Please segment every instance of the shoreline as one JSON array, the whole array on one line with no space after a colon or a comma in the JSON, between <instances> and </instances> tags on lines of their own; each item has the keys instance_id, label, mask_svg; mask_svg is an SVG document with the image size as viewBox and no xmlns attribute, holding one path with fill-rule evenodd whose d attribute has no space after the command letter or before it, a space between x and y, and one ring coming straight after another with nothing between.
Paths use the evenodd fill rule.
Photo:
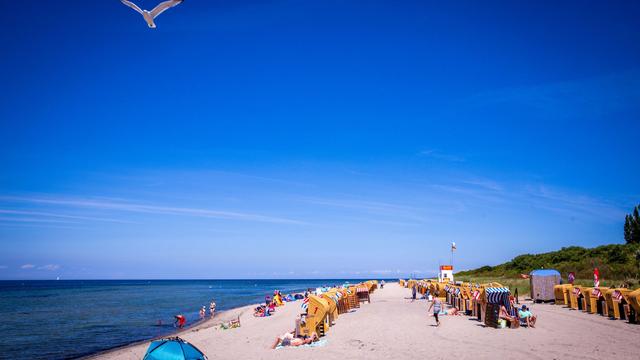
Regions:
<instances>
[{"instance_id":1,"label":"shoreline","mask_svg":"<svg viewBox=\"0 0 640 360\"><path fill-rule=\"evenodd\" d=\"M71 360L85 360L94 359L112 354L149 343L155 340L172 337L178 337L182 334L186 334L192 332L198 332L201 330L208 329L235 318L243 315L247 310L250 311L261 304L256 303L251 305L245 305L217 312L214 317L198 321L182 329L176 329L169 333L148 339L140 340L117 346L77 357L69 358Z\"/></svg>"}]
</instances>

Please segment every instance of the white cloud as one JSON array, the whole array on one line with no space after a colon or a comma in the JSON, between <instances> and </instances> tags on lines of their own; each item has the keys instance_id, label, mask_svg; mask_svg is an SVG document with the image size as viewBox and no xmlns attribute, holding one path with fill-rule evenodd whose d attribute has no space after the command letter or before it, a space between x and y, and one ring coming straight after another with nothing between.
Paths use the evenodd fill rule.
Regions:
<instances>
[{"instance_id":1,"label":"white cloud","mask_svg":"<svg viewBox=\"0 0 640 360\"><path fill-rule=\"evenodd\" d=\"M53 271L57 270L61 267L59 265L55 264L49 264L42 266L38 267L38 270L42 270Z\"/></svg>"},{"instance_id":2,"label":"white cloud","mask_svg":"<svg viewBox=\"0 0 640 360\"><path fill-rule=\"evenodd\" d=\"M31 264L25 264L21 266L21 269L31 269L35 268L35 265Z\"/></svg>"}]
</instances>

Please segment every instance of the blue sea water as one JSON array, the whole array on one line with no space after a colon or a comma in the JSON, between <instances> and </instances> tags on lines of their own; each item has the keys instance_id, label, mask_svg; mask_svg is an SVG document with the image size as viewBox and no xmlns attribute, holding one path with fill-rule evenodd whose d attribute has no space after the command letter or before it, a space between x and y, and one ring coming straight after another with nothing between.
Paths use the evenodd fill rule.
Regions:
<instances>
[{"instance_id":1,"label":"blue sea water","mask_svg":"<svg viewBox=\"0 0 640 360\"><path fill-rule=\"evenodd\" d=\"M276 288L286 294L320 286L341 284L346 281L355 282L359 280L330 280L89 280L34 281L0 281L0 359L70 359L138 341L173 333L173 315L180 313L186 316L189 324L198 320L198 312L201 306L207 306L213 298L216 302L218 311L263 302L266 295L271 295ZM158 319L164 325L158 326Z\"/></svg>"}]
</instances>

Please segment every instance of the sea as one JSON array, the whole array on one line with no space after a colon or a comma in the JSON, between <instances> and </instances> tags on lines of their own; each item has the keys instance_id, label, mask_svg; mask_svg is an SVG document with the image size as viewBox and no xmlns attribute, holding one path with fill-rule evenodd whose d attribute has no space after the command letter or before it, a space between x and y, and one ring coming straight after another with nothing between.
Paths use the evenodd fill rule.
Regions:
<instances>
[{"instance_id":1,"label":"sea","mask_svg":"<svg viewBox=\"0 0 640 360\"><path fill-rule=\"evenodd\" d=\"M204 305L208 310L210 301L215 300L218 311L264 302L265 296L272 295L276 288L284 294L301 292L309 288L357 283L363 280L345 279L325 280L74 280L30 281L0 281L0 359L72 359L136 342L170 334L175 331L173 324L175 314L184 314L187 319L187 325L193 324L199 320L199 309Z\"/></svg>"}]
</instances>

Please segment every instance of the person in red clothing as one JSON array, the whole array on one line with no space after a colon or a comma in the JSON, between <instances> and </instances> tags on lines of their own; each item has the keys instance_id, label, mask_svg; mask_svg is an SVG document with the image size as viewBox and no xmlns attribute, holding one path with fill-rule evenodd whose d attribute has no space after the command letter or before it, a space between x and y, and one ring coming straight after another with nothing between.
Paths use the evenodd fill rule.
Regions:
<instances>
[{"instance_id":1,"label":"person in red clothing","mask_svg":"<svg viewBox=\"0 0 640 360\"><path fill-rule=\"evenodd\" d=\"M175 315L175 319L174 326L178 327L178 328L182 329L186 323L186 319L183 315L179 314L180 315Z\"/></svg>"}]
</instances>

